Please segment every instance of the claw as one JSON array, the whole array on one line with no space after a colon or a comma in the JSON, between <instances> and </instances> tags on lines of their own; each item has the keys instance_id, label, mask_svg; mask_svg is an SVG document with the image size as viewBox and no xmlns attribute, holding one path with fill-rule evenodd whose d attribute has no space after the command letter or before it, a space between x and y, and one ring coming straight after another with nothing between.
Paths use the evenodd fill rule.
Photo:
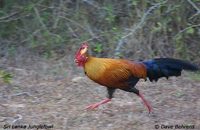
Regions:
<instances>
[{"instance_id":1,"label":"claw","mask_svg":"<svg viewBox=\"0 0 200 130\"><path fill-rule=\"evenodd\" d=\"M148 110L149 114L152 113L152 107L151 106L141 93L140 92L138 96L141 98Z\"/></svg>"}]
</instances>

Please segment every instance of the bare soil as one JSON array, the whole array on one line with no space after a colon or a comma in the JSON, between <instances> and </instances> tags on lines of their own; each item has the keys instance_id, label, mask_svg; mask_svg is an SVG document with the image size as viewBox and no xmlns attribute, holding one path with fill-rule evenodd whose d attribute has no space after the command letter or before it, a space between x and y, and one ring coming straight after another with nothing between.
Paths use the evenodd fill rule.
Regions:
<instances>
[{"instance_id":1,"label":"bare soil","mask_svg":"<svg viewBox=\"0 0 200 130\"><path fill-rule=\"evenodd\" d=\"M92 111L85 110L86 106L104 99L107 93L105 88L95 83L87 78L80 69L75 67L73 63L69 64L68 60L50 61L31 60L28 62L23 64L17 65L11 62L5 62L5 60L1 59L0 64L9 71L13 73L14 77L11 84L6 84L0 81L0 129L4 128L5 124L16 125L22 124L53 125L52 130L154 130L156 125L164 127L164 125L168 126L183 125L194 125L196 130L200 129L200 81L195 81L190 78L191 73L184 72L182 77L173 77L168 80L164 79L159 80L157 83L146 82L142 80L137 84L137 88L143 93L146 98L151 104L154 112L149 115L140 98L139 98L134 94L118 90L115 92L115 96L111 102L101 106L97 109Z\"/></svg>"}]
</instances>

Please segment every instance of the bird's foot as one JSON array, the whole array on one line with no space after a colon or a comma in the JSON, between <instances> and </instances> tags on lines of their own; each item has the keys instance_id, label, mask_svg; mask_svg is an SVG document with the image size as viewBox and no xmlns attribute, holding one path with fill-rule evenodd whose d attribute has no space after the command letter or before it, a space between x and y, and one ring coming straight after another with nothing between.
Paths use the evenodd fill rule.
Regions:
<instances>
[{"instance_id":1,"label":"bird's foot","mask_svg":"<svg viewBox=\"0 0 200 130\"><path fill-rule=\"evenodd\" d=\"M148 102L146 102L145 105L146 105L148 109L149 115L152 113L152 108Z\"/></svg>"},{"instance_id":2,"label":"bird's foot","mask_svg":"<svg viewBox=\"0 0 200 130\"><path fill-rule=\"evenodd\" d=\"M147 101L141 93L140 92L138 96L143 100L141 101L143 101L145 106L147 107L149 114L152 113L152 108L148 101Z\"/></svg>"},{"instance_id":3,"label":"bird's foot","mask_svg":"<svg viewBox=\"0 0 200 130\"><path fill-rule=\"evenodd\" d=\"M86 107L86 109L91 110L93 110L99 106L101 104L96 103L94 104L92 104Z\"/></svg>"},{"instance_id":4,"label":"bird's foot","mask_svg":"<svg viewBox=\"0 0 200 130\"><path fill-rule=\"evenodd\" d=\"M101 105L106 103L112 100L108 98L106 99L105 99L100 102L93 104L90 105L86 107L86 109L93 110Z\"/></svg>"}]
</instances>

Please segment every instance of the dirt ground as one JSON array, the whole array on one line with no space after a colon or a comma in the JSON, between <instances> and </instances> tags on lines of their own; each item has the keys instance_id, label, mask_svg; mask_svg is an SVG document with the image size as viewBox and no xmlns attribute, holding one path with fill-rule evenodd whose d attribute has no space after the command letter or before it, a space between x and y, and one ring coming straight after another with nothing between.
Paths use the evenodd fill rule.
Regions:
<instances>
[{"instance_id":1,"label":"dirt ground","mask_svg":"<svg viewBox=\"0 0 200 130\"><path fill-rule=\"evenodd\" d=\"M76 67L73 63L69 64L66 59L57 61L51 60L47 61L34 59L29 59L26 63L17 61L8 62L1 58L0 63L2 67L13 73L14 77L11 84L6 84L0 81L0 129L6 129L4 125L45 125L49 126L53 124L53 128L48 128L51 130L154 130L157 124L160 128L158 129L166 129L171 126L175 129L175 125L189 126L193 125L196 130L200 129L200 81L196 81L191 78L192 73L184 72L182 77L173 77L168 80L164 79L159 80L157 83L145 82L142 80L137 84L137 88L144 94L146 98L151 104L153 108L153 113L149 115L140 98L133 94L118 90L116 92L113 99L110 103L100 106L97 110L90 111L83 109L88 105L97 102L105 98L107 93L105 88L91 81L82 73L81 69ZM18 128L17 130L19 130L24 128ZM186 129L185 127L180 130Z\"/></svg>"}]
</instances>

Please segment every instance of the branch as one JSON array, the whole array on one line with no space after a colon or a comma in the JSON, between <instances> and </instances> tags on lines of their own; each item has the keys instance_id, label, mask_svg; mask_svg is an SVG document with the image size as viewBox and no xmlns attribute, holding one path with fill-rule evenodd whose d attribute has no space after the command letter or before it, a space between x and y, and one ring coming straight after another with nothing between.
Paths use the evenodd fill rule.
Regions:
<instances>
[{"instance_id":1,"label":"branch","mask_svg":"<svg viewBox=\"0 0 200 130\"><path fill-rule=\"evenodd\" d=\"M68 21L72 23L73 23L73 24L78 26L84 30L86 30L82 25L75 21L71 19L64 16L59 16L59 17Z\"/></svg>"},{"instance_id":2,"label":"branch","mask_svg":"<svg viewBox=\"0 0 200 130\"><path fill-rule=\"evenodd\" d=\"M38 29L36 30L32 33L26 38L20 41L20 43L23 43L28 41L29 39L30 41L30 37L31 38L37 34L37 33L41 31L41 29ZM25 31L26 32L29 34L29 32Z\"/></svg>"},{"instance_id":3,"label":"branch","mask_svg":"<svg viewBox=\"0 0 200 130\"><path fill-rule=\"evenodd\" d=\"M63 16L59 16L59 17L64 19L70 22L75 25L76 25L82 29L88 32L92 37L92 38L85 41L90 41L98 37L101 37L99 36L95 36L95 35L92 31L89 25L87 25L87 27L82 26L82 25L75 21L69 18ZM70 28L69 27L69 29L70 29Z\"/></svg>"},{"instance_id":4,"label":"branch","mask_svg":"<svg viewBox=\"0 0 200 130\"><path fill-rule=\"evenodd\" d=\"M133 28L131 31L132 32L130 32L126 35L122 37L121 38L118 43L116 48L115 51L114 55L117 57L119 56L120 52L120 50L123 44L125 44L125 42L124 42L126 38L132 35L134 35L138 29L142 28L142 27L146 21L144 20L146 20L148 15L150 15L152 11L159 7L163 4L165 4L168 0L165 1L161 3L158 3L149 8L143 15L139 23L134 27Z\"/></svg>"},{"instance_id":5,"label":"branch","mask_svg":"<svg viewBox=\"0 0 200 130\"><path fill-rule=\"evenodd\" d=\"M22 11L18 11L13 13L12 13L6 16L0 17L0 23L4 23L17 20L21 18L22 16L18 14L22 13ZM18 17L18 15L19 15L19 16Z\"/></svg>"},{"instance_id":6,"label":"branch","mask_svg":"<svg viewBox=\"0 0 200 130\"><path fill-rule=\"evenodd\" d=\"M91 40L97 39L103 36L101 35L97 36L95 36L82 42L81 43L86 42L93 41Z\"/></svg>"},{"instance_id":7,"label":"branch","mask_svg":"<svg viewBox=\"0 0 200 130\"><path fill-rule=\"evenodd\" d=\"M48 31L49 32L48 28L46 26L42 20L38 10L35 6L33 8L35 12L36 16L40 23L43 28L44 29Z\"/></svg>"},{"instance_id":8,"label":"branch","mask_svg":"<svg viewBox=\"0 0 200 130\"><path fill-rule=\"evenodd\" d=\"M95 1L87 0L81 0L84 2L98 9L102 9L96 4L95 5Z\"/></svg>"},{"instance_id":9,"label":"branch","mask_svg":"<svg viewBox=\"0 0 200 130\"><path fill-rule=\"evenodd\" d=\"M189 18L191 19L196 16L200 14L200 10L195 3L190 0L187 0L190 5L191 3L191 7L192 5L194 9L195 8L197 12L191 17Z\"/></svg>"},{"instance_id":10,"label":"branch","mask_svg":"<svg viewBox=\"0 0 200 130\"><path fill-rule=\"evenodd\" d=\"M3 17L0 17L0 20L4 20L14 16L18 14L19 12L20 11L16 12L15 12Z\"/></svg>"},{"instance_id":11,"label":"branch","mask_svg":"<svg viewBox=\"0 0 200 130\"><path fill-rule=\"evenodd\" d=\"M96 37L91 28L88 23L87 26L87 30L92 37Z\"/></svg>"},{"instance_id":12,"label":"branch","mask_svg":"<svg viewBox=\"0 0 200 130\"><path fill-rule=\"evenodd\" d=\"M67 22L66 25L71 33L73 37L79 38L78 37L78 36L72 28Z\"/></svg>"},{"instance_id":13,"label":"branch","mask_svg":"<svg viewBox=\"0 0 200 130\"><path fill-rule=\"evenodd\" d=\"M174 39L182 33L191 28L198 27L200 27L200 24L196 24L198 25L194 25L187 27L184 29L178 32L174 37Z\"/></svg>"},{"instance_id":14,"label":"branch","mask_svg":"<svg viewBox=\"0 0 200 130\"><path fill-rule=\"evenodd\" d=\"M200 10L195 3L190 0L187 0L189 4L190 3L197 11L197 13L200 13Z\"/></svg>"},{"instance_id":15,"label":"branch","mask_svg":"<svg viewBox=\"0 0 200 130\"><path fill-rule=\"evenodd\" d=\"M59 16L60 16L62 8L63 8L64 4L63 0L60 0L60 3L58 9L57 15L55 20L54 21L53 27L54 29L57 28L60 18ZM56 11L55 8L54 10ZM54 15L55 15L55 14L54 13Z\"/></svg>"}]
</instances>

